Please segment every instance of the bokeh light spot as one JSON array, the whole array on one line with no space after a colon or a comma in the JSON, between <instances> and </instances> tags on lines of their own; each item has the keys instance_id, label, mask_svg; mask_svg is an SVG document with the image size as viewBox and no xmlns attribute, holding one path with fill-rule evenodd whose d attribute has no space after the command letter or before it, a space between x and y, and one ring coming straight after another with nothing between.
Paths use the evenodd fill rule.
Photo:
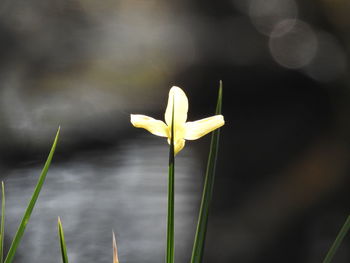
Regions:
<instances>
[{"instance_id":1,"label":"bokeh light spot","mask_svg":"<svg viewBox=\"0 0 350 263\"><path fill-rule=\"evenodd\" d=\"M313 60L305 67L304 72L309 76L318 81L323 82L329 82L335 80L345 72L347 65L346 60L346 56L345 52L343 48L334 36L328 33L324 32L317 32L318 45L318 49L316 54Z\"/></svg>"},{"instance_id":2,"label":"bokeh light spot","mask_svg":"<svg viewBox=\"0 0 350 263\"><path fill-rule=\"evenodd\" d=\"M275 61L281 65L287 68L296 69L301 68L309 64L314 57L317 51L318 43L316 35L311 27L307 24L299 20L288 19L281 22L276 26L271 35L269 42L269 46L270 52Z\"/></svg>"},{"instance_id":3,"label":"bokeh light spot","mask_svg":"<svg viewBox=\"0 0 350 263\"><path fill-rule=\"evenodd\" d=\"M296 19L298 14L298 9L296 4L294 0L252 0L250 5L249 12L250 18L257 30L263 34L270 36L274 29L277 24L284 20L289 19Z\"/></svg>"}]
</instances>

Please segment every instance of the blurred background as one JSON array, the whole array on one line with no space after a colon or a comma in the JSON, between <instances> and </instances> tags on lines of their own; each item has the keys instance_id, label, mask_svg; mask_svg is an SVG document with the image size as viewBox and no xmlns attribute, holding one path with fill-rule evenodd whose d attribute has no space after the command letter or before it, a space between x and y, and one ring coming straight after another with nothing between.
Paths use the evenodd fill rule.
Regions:
<instances>
[{"instance_id":1,"label":"blurred background","mask_svg":"<svg viewBox=\"0 0 350 263\"><path fill-rule=\"evenodd\" d=\"M350 134L349 50L350 44L350 2L346 0L232 0L212 1L108 0L102 1L80 0L5 0L0 3L0 173L7 192L6 247L10 243L32 192L58 126L62 128L59 145L42 192L15 260L19 262L61 262L56 228L57 216L61 216L68 246L68 256L72 262L112 262L112 228L116 233L121 262L163 262L165 252L167 170L168 147L165 139L131 127L129 113L137 113L163 119L169 88L174 85L182 87L188 95L190 103L189 121L213 115L219 80L224 82L223 114L227 123L222 129L221 146L204 262L238 263L283 262L321 262L350 211L350 170L348 165ZM176 172L176 262L189 262L210 140L208 136L197 141L190 141L177 157ZM348 236L333 261L339 263L350 261Z\"/></svg>"}]
</instances>

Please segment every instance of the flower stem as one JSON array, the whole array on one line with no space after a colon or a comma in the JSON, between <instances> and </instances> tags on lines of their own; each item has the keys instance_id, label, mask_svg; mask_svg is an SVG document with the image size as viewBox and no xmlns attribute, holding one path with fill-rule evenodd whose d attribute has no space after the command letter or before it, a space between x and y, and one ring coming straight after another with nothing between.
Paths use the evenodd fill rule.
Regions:
<instances>
[{"instance_id":1,"label":"flower stem","mask_svg":"<svg viewBox=\"0 0 350 263\"><path fill-rule=\"evenodd\" d=\"M166 259L166 263L174 263L174 189L175 165L174 142L174 98L173 100L172 118L171 131L170 145L169 158L169 166L168 189L168 204L167 227L167 240Z\"/></svg>"}]
</instances>

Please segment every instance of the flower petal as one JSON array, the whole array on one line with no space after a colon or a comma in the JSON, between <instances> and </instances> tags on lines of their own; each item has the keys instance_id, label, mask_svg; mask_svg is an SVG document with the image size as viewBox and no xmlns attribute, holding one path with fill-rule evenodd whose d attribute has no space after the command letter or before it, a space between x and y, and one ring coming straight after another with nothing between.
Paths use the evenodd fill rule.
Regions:
<instances>
[{"instance_id":1,"label":"flower petal","mask_svg":"<svg viewBox=\"0 0 350 263\"><path fill-rule=\"evenodd\" d=\"M188 105L188 100L186 95L182 89L178 87L174 86L170 89L169 93L168 102L165 114L165 120L166 124L170 127L172 122L172 118L173 102L175 102L174 113L174 127L176 127L185 123L187 119Z\"/></svg>"},{"instance_id":2,"label":"flower petal","mask_svg":"<svg viewBox=\"0 0 350 263\"><path fill-rule=\"evenodd\" d=\"M225 123L224 119L222 115L217 115L210 117L192 122L187 122L185 125L185 134L184 138L187 140L194 140L199 138L220 127L224 125Z\"/></svg>"},{"instance_id":3,"label":"flower petal","mask_svg":"<svg viewBox=\"0 0 350 263\"><path fill-rule=\"evenodd\" d=\"M174 142L174 153L175 155L183 149L185 145L185 140L183 139L179 139L175 141ZM169 145L170 145L170 139L167 140Z\"/></svg>"},{"instance_id":4,"label":"flower petal","mask_svg":"<svg viewBox=\"0 0 350 263\"><path fill-rule=\"evenodd\" d=\"M185 145L185 141L184 139L181 139L177 140L174 144L174 153L175 155L183 149Z\"/></svg>"},{"instance_id":5,"label":"flower petal","mask_svg":"<svg viewBox=\"0 0 350 263\"><path fill-rule=\"evenodd\" d=\"M130 114L130 118L131 122L135 127L139 128L143 128L155 135L163 137L168 137L168 128L166 124L162 121L154 119L150 117L143 115Z\"/></svg>"}]
</instances>

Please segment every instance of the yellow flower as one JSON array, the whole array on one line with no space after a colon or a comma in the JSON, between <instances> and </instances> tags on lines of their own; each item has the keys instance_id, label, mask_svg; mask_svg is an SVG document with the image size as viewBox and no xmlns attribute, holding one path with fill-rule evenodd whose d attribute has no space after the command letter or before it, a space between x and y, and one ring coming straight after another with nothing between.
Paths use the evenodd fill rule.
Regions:
<instances>
[{"instance_id":1,"label":"yellow flower","mask_svg":"<svg viewBox=\"0 0 350 263\"><path fill-rule=\"evenodd\" d=\"M185 140L195 140L224 125L224 119L222 115L217 115L196 121L192 122L186 122L188 109L188 100L186 95L183 90L178 87L174 86L170 89L167 107L165 113L165 123L162 121L154 119L145 115L131 114L131 123L138 128L143 128L155 135L168 138L168 143L170 144L171 131L172 117L173 103L175 103L174 108L174 150L175 154L182 150L185 144Z\"/></svg>"}]
</instances>

